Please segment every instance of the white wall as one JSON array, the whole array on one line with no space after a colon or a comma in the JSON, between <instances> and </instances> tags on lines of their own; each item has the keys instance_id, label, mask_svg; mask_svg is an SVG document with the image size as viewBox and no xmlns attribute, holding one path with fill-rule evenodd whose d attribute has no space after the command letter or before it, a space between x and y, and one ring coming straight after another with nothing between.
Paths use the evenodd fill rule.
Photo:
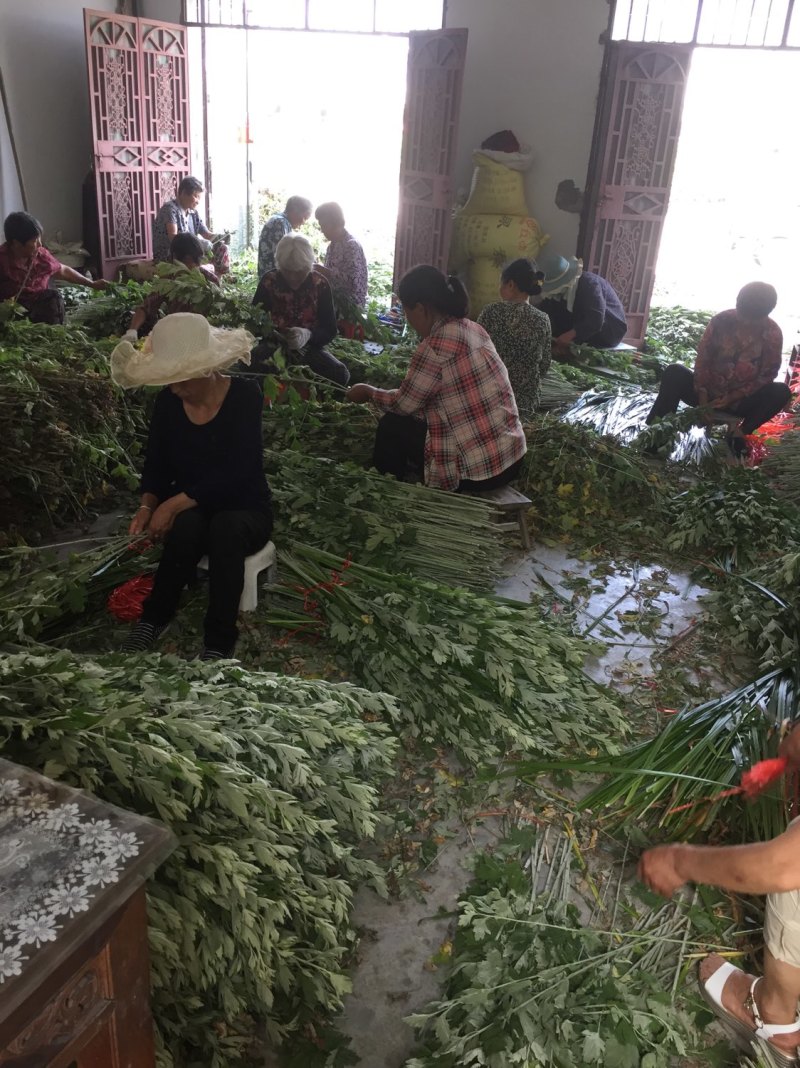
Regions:
<instances>
[{"instance_id":1,"label":"white wall","mask_svg":"<svg viewBox=\"0 0 800 1068\"><path fill-rule=\"evenodd\" d=\"M471 154L486 137L499 130L511 128L521 142L529 143L534 149L534 162L526 177L529 210L551 237L551 248L567 254L575 253L580 216L556 208L554 200L559 181L571 178L581 190L585 187L604 49L598 38L608 25L609 0L447 0L446 26L468 28L469 35L458 144L456 186L468 190L473 168Z\"/></svg>"},{"instance_id":2,"label":"white wall","mask_svg":"<svg viewBox=\"0 0 800 1068\"><path fill-rule=\"evenodd\" d=\"M82 227L81 184L92 162L91 137L83 23L83 0L0 0L0 68L3 72L11 119L30 211L40 219L48 236L60 229L66 240L80 240ZM101 10L115 11L115 0L94 0L86 6Z\"/></svg>"}]
</instances>

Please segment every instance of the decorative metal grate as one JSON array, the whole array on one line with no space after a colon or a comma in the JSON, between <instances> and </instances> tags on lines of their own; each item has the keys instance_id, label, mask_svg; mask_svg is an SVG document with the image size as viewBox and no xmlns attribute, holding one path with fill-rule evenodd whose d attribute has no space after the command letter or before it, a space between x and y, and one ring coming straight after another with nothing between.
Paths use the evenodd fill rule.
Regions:
<instances>
[{"instance_id":1,"label":"decorative metal grate","mask_svg":"<svg viewBox=\"0 0 800 1068\"><path fill-rule=\"evenodd\" d=\"M191 26L272 29L379 34L407 34L413 31L435 29L444 26L444 0L327 0L184 0L184 23Z\"/></svg>"},{"instance_id":2,"label":"decorative metal grate","mask_svg":"<svg viewBox=\"0 0 800 1068\"><path fill-rule=\"evenodd\" d=\"M705 47L720 47L782 49L800 48L800 5L793 0L616 0L612 21L611 35L614 40L648 43L687 43Z\"/></svg>"}]
</instances>

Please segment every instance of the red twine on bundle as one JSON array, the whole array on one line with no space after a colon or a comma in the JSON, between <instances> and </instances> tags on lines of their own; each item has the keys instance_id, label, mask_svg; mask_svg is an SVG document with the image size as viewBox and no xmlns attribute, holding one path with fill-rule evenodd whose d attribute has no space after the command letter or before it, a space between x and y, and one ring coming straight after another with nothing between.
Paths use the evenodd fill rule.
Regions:
<instances>
[{"instance_id":1,"label":"red twine on bundle","mask_svg":"<svg viewBox=\"0 0 800 1068\"><path fill-rule=\"evenodd\" d=\"M293 590L304 595L303 610L321 621L322 616L319 610L319 602L311 596L317 591L332 592L334 588L349 585L342 577L342 573L348 569L352 563L350 554L342 561L341 570L332 569L330 581L320 582L310 587L292 586ZM294 636L305 632L307 627L298 627L291 631L283 638L275 644L284 645Z\"/></svg>"},{"instance_id":2,"label":"red twine on bundle","mask_svg":"<svg viewBox=\"0 0 800 1068\"><path fill-rule=\"evenodd\" d=\"M319 602L311 596L318 590L328 592L332 592L335 587L349 585L342 578L342 573L350 567L352 563L349 553L341 566L341 570L331 569L331 579L325 582L321 582L307 588L297 586L293 587L296 591L304 595L303 610L307 613L321 618L319 611Z\"/></svg>"},{"instance_id":3,"label":"red twine on bundle","mask_svg":"<svg viewBox=\"0 0 800 1068\"><path fill-rule=\"evenodd\" d=\"M743 773L740 785L720 792L714 795L696 800L669 810L668 815L687 810L704 803L712 803L728 797L743 794L749 800L753 800L766 788L784 775L788 767L788 761L784 756L761 761L757 763Z\"/></svg>"},{"instance_id":4,"label":"red twine on bundle","mask_svg":"<svg viewBox=\"0 0 800 1068\"><path fill-rule=\"evenodd\" d=\"M132 622L137 621L141 618L144 602L151 592L153 587L154 578L153 574L144 574L127 581L113 590L108 598L107 607L110 613L117 619L124 622Z\"/></svg>"}]
</instances>

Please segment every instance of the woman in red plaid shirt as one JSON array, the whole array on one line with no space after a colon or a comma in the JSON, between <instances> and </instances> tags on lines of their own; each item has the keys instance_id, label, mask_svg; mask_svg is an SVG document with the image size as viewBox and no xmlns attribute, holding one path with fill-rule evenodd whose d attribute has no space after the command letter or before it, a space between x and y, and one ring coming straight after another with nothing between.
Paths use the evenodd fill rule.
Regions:
<instances>
[{"instance_id":1,"label":"woman in red plaid shirt","mask_svg":"<svg viewBox=\"0 0 800 1068\"><path fill-rule=\"evenodd\" d=\"M377 470L403 480L409 467L423 475L427 486L457 492L492 489L509 483L519 472L526 449L526 441L507 371L484 328L466 318L468 306L467 294L457 277L446 277L433 266L418 266L406 274L400 283L398 292L407 320L422 339L411 361L406 377L397 390L382 390L364 383L353 386L346 396L356 403L370 402L384 411L376 432L373 463Z\"/></svg>"}]
</instances>

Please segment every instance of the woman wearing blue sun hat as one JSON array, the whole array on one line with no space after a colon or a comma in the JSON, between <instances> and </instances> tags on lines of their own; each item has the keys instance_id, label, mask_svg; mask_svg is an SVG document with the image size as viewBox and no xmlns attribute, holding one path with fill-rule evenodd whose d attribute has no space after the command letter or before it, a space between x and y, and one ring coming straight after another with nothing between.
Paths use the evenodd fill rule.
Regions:
<instances>
[{"instance_id":1,"label":"woman wearing blue sun hat","mask_svg":"<svg viewBox=\"0 0 800 1068\"><path fill-rule=\"evenodd\" d=\"M627 331L626 315L621 300L609 282L600 276L583 270L582 261L575 257L567 258L556 253L547 252L537 260L537 268L544 273L541 299L536 305L550 318L554 350L567 351L572 343L589 345L596 348L613 348L622 341Z\"/></svg>"}]
</instances>

